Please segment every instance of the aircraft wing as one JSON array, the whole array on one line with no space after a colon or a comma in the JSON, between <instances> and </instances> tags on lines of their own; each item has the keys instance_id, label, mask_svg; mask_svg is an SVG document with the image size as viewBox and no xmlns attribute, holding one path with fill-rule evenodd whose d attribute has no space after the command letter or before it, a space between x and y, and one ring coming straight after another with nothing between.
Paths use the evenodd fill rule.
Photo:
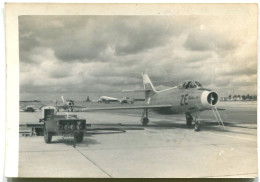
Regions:
<instances>
[{"instance_id":1,"label":"aircraft wing","mask_svg":"<svg viewBox=\"0 0 260 182\"><path fill-rule=\"evenodd\" d=\"M56 105L53 107L62 108L66 107L68 106L60 105Z\"/></svg>"},{"instance_id":2,"label":"aircraft wing","mask_svg":"<svg viewBox=\"0 0 260 182\"><path fill-rule=\"evenodd\" d=\"M137 109L145 109L160 108L169 108L173 105L146 105L142 106L137 106L121 107L116 107L100 108L86 108L81 111L87 111L85 112L91 111L106 110L122 110Z\"/></svg>"},{"instance_id":3,"label":"aircraft wing","mask_svg":"<svg viewBox=\"0 0 260 182\"><path fill-rule=\"evenodd\" d=\"M81 108L87 108L83 106L79 106L71 105L73 106L61 105L55 105L55 107L61 108L68 107Z\"/></svg>"},{"instance_id":4,"label":"aircraft wing","mask_svg":"<svg viewBox=\"0 0 260 182\"><path fill-rule=\"evenodd\" d=\"M84 106L70 106L68 107L80 108L87 108Z\"/></svg>"}]
</instances>

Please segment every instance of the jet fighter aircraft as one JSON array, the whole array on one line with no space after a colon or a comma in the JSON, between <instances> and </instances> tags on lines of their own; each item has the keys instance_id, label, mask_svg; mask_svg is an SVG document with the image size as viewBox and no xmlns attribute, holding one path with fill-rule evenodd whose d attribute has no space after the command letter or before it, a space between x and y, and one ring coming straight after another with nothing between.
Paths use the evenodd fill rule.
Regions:
<instances>
[{"instance_id":1,"label":"jet fighter aircraft","mask_svg":"<svg viewBox=\"0 0 260 182\"><path fill-rule=\"evenodd\" d=\"M152 110L160 114L177 114L184 113L186 116L186 125L191 126L193 121L195 123L194 128L195 132L200 130L200 122L197 118L200 112L206 110L212 110L219 124L224 125L216 107L219 100L218 94L210 89L205 88L197 81L186 81L182 82L177 86L163 90L157 91L153 85L149 77L146 73L142 73L143 82L144 90L135 90L138 91L143 91L145 94L145 105L141 106L120 107L102 108L88 108L84 109L85 111L104 110L134 109L144 109L141 119L141 123L145 126L149 123L148 110Z\"/></svg>"},{"instance_id":2,"label":"jet fighter aircraft","mask_svg":"<svg viewBox=\"0 0 260 182\"><path fill-rule=\"evenodd\" d=\"M73 108L86 108L82 106L75 106L74 101L72 100L67 99L66 102L63 97L62 95L61 97L62 101L63 101L61 105L57 105L55 106L57 109L58 112L61 107L62 109L68 111L69 113L69 111L73 112Z\"/></svg>"}]
</instances>

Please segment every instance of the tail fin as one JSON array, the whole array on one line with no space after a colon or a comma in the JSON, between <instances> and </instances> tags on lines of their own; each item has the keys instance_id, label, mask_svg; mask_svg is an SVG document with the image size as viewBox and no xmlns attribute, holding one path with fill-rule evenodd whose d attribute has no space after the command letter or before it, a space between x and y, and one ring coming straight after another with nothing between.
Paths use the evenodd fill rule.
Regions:
<instances>
[{"instance_id":1,"label":"tail fin","mask_svg":"<svg viewBox=\"0 0 260 182\"><path fill-rule=\"evenodd\" d=\"M152 83L149 77L146 73L142 73L143 82L145 93L145 98L146 100L157 92Z\"/></svg>"},{"instance_id":2,"label":"tail fin","mask_svg":"<svg viewBox=\"0 0 260 182\"><path fill-rule=\"evenodd\" d=\"M61 97L62 101L65 102L64 98L63 97L62 95Z\"/></svg>"}]
</instances>

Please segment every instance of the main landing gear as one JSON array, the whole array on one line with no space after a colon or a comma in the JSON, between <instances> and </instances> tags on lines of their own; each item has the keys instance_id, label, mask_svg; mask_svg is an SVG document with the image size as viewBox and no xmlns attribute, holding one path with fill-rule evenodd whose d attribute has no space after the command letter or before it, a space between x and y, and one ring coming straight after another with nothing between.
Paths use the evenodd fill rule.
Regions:
<instances>
[{"instance_id":1,"label":"main landing gear","mask_svg":"<svg viewBox=\"0 0 260 182\"><path fill-rule=\"evenodd\" d=\"M141 118L141 122L143 126L147 126L148 122L149 124L148 113L148 109L144 109L144 111Z\"/></svg>"},{"instance_id":2,"label":"main landing gear","mask_svg":"<svg viewBox=\"0 0 260 182\"><path fill-rule=\"evenodd\" d=\"M72 106L68 106L69 107L63 109L65 110L63 111L72 112L74 111Z\"/></svg>"},{"instance_id":3,"label":"main landing gear","mask_svg":"<svg viewBox=\"0 0 260 182\"><path fill-rule=\"evenodd\" d=\"M189 126L191 126L193 121L195 122L194 125L194 130L196 131L200 131L200 122L197 118L197 115L195 115L195 120L194 120L192 115L190 114L192 113L185 113L186 115L186 122L187 126L191 127Z\"/></svg>"},{"instance_id":4,"label":"main landing gear","mask_svg":"<svg viewBox=\"0 0 260 182\"><path fill-rule=\"evenodd\" d=\"M71 112L73 112L73 107L70 107Z\"/></svg>"},{"instance_id":5,"label":"main landing gear","mask_svg":"<svg viewBox=\"0 0 260 182\"><path fill-rule=\"evenodd\" d=\"M185 113L186 115L186 123L188 127L189 125L189 128L192 124L193 118L191 114L189 113Z\"/></svg>"},{"instance_id":6,"label":"main landing gear","mask_svg":"<svg viewBox=\"0 0 260 182\"><path fill-rule=\"evenodd\" d=\"M194 130L196 131L200 131L200 121L196 118L198 117L198 113L193 113L194 115L195 120L194 118L193 120L193 115L192 117L191 113L185 113L186 115L186 122L187 126L190 126L188 127L192 126L192 122L194 121ZM144 109L141 119L141 122L143 126L147 126L148 122L149 124L148 113L148 109Z\"/></svg>"}]
</instances>

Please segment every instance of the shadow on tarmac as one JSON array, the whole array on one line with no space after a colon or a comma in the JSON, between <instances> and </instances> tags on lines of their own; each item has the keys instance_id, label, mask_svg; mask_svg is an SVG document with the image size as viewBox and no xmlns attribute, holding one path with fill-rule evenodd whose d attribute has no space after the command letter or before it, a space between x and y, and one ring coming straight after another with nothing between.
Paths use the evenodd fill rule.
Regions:
<instances>
[{"instance_id":1,"label":"shadow on tarmac","mask_svg":"<svg viewBox=\"0 0 260 182\"><path fill-rule=\"evenodd\" d=\"M109 123L93 124L90 129L88 129L85 133L84 140L80 143L76 143L76 145L83 145L85 146L98 144L100 143L90 137L94 136L92 135L101 134L113 134L124 133L128 131L126 130L145 130L145 128L160 130L169 130L180 129L193 130L194 126L194 124L191 126L187 126L186 123L172 123L168 121L161 121L159 122L153 122L149 123L149 125L145 126L140 125L142 124L135 124ZM209 120L202 120L201 123L201 131L212 131L217 132L246 134L253 135L252 133L240 131L235 131L225 128L225 129L221 126L219 126L218 122ZM53 141L52 144L61 143L72 146L74 145L74 138L72 137L64 137ZM237 125L234 123L225 122L224 124L226 127L230 127L248 129L258 129L255 127Z\"/></svg>"},{"instance_id":2,"label":"shadow on tarmac","mask_svg":"<svg viewBox=\"0 0 260 182\"><path fill-rule=\"evenodd\" d=\"M74 144L74 138L72 137L63 137L65 138L60 138L51 142L50 144L53 144L62 143L66 145L73 146ZM91 137L90 135L86 135L83 140L82 142L78 143L75 144L78 145L82 145L86 146L90 145L99 144L99 142L96 142L98 141L89 137Z\"/></svg>"},{"instance_id":3,"label":"shadow on tarmac","mask_svg":"<svg viewBox=\"0 0 260 182\"><path fill-rule=\"evenodd\" d=\"M227 127L234 128L253 129L258 129L255 127L237 125L234 123L224 122L225 129L224 130L223 126L218 124L218 122L209 120L201 120L200 124L201 128L201 131L208 131L221 132L225 132L242 134L246 134L253 135L252 133L241 131L236 131L228 129ZM155 127L165 129L165 128L170 129L178 128L183 129L193 129L194 127L194 123L192 126L188 126L184 123L180 123L158 122L152 122L158 125L155 126L151 125L151 127Z\"/></svg>"},{"instance_id":4,"label":"shadow on tarmac","mask_svg":"<svg viewBox=\"0 0 260 182\"><path fill-rule=\"evenodd\" d=\"M96 127L100 127L102 126L104 128L109 127L113 127L113 129L118 129L129 130L133 129L134 130L142 130L146 128L161 130L169 129L173 130L174 129L184 129L193 130L194 128L194 122L192 126L187 126L185 122L186 121L176 123L167 121L161 121L157 122L153 121L146 126L142 126L141 124L124 124L120 123L112 124L111 123L107 124L96 124L92 126ZM231 130L227 128L224 129L221 125L219 125L217 121L207 120L201 120L201 131L206 131L223 132L236 133L253 135L248 132L238 131ZM246 129L255 130L257 129L257 127L251 126L244 126L240 124L238 125L235 123L228 122L224 122L225 127Z\"/></svg>"},{"instance_id":5,"label":"shadow on tarmac","mask_svg":"<svg viewBox=\"0 0 260 182\"><path fill-rule=\"evenodd\" d=\"M98 131L98 129L92 129L90 130L89 130L85 133L83 141L79 143L76 142L76 146L77 145L82 145L86 146L90 145L99 144L96 140L91 138L93 136L91 135L100 134L114 134L123 133L127 131L121 130L101 129L101 131ZM62 144L73 146L75 144L74 142L74 138L73 136L69 136L67 137L63 137L56 140L54 140L49 144L51 144L64 143Z\"/></svg>"}]
</instances>

